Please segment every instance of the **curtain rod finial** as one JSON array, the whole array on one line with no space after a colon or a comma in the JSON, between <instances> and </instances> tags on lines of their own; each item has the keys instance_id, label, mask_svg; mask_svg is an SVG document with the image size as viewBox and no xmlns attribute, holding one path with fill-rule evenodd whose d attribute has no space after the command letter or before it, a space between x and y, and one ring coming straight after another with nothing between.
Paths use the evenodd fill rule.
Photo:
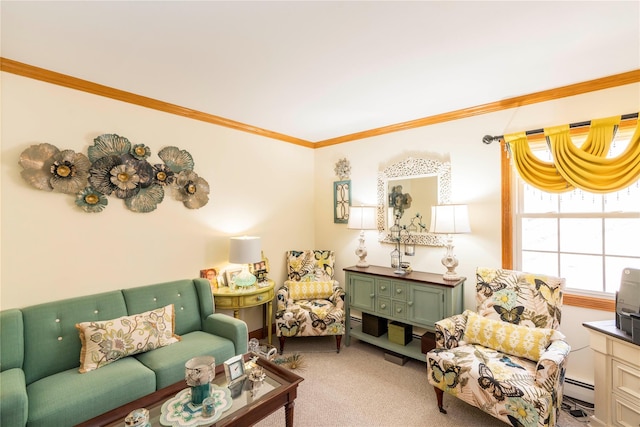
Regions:
<instances>
[{"instance_id":1,"label":"curtain rod finial","mask_svg":"<svg viewBox=\"0 0 640 427\"><path fill-rule=\"evenodd\" d=\"M485 144L490 144L497 140L499 140L499 138L488 135L486 135L482 138L482 142Z\"/></svg>"}]
</instances>

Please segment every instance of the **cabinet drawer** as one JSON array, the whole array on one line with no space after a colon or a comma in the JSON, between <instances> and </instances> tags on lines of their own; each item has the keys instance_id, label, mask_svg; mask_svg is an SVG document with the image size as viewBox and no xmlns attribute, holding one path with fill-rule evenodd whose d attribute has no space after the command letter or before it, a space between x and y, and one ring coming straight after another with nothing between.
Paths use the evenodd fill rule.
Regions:
<instances>
[{"instance_id":1,"label":"cabinet drawer","mask_svg":"<svg viewBox=\"0 0 640 427\"><path fill-rule=\"evenodd\" d=\"M391 310L392 306L391 304L391 300L387 298L379 298L378 297L377 302L376 312L380 314L386 315L390 315L392 311Z\"/></svg>"},{"instance_id":2,"label":"cabinet drawer","mask_svg":"<svg viewBox=\"0 0 640 427\"><path fill-rule=\"evenodd\" d=\"M243 296L242 299L241 305L244 306L258 305L270 300L273 299L273 291L252 295Z\"/></svg>"},{"instance_id":3,"label":"cabinet drawer","mask_svg":"<svg viewBox=\"0 0 640 427\"><path fill-rule=\"evenodd\" d=\"M376 281L377 291L377 295L385 297L383 296L389 297L391 294L391 281L389 280L377 279Z\"/></svg>"},{"instance_id":4,"label":"cabinet drawer","mask_svg":"<svg viewBox=\"0 0 640 427\"><path fill-rule=\"evenodd\" d=\"M630 402L625 399L618 396L614 393L612 396L612 408L611 421L614 426L623 427L640 426L640 406Z\"/></svg>"},{"instance_id":5,"label":"cabinet drawer","mask_svg":"<svg viewBox=\"0 0 640 427\"><path fill-rule=\"evenodd\" d=\"M614 357L618 359L623 360L628 364L633 365L640 370L640 352L637 345L631 344L617 340L610 340L611 346L611 350L610 354Z\"/></svg>"},{"instance_id":6,"label":"cabinet drawer","mask_svg":"<svg viewBox=\"0 0 640 427\"><path fill-rule=\"evenodd\" d=\"M640 371L626 364L615 359L612 359L612 382L613 390L620 395L633 401L640 401ZM636 425L640 425L640 424L633 424Z\"/></svg>"},{"instance_id":7,"label":"cabinet drawer","mask_svg":"<svg viewBox=\"0 0 640 427\"><path fill-rule=\"evenodd\" d=\"M392 298L398 300L406 301L407 297L407 284L403 282L392 282Z\"/></svg>"},{"instance_id":8,"label":"cabinet drawer","mask_svg":"<svg viewBox=\"0 0 640 427\"><path fill-rule=\"evenodd\" d=\"M394 318L399 319L406 319L407 315L407 306L406 302L396 301L392 301L392 312L391 314Z\"/></svg>"}]
</instances>

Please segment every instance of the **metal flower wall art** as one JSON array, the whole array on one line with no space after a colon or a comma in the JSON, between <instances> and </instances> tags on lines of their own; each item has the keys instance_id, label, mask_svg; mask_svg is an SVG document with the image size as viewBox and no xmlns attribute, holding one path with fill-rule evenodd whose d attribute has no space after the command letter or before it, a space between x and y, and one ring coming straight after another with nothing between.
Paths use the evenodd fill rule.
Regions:
<instances>
[{"instance_id":1,"label":"metal flower wall art","mask_svg":"<svg viewBox=\"0 0 640 427\"><path fill-rule=\"evenodd\" d=\"M187 151L171 146L162 149L157 155L164 163L152 164L147 160L151 153L150 148L143 144L132 144L127 138L114 134L104 134L94 139L94 144L88 148L88 156L69 150L60 150L53 145L46 143L31 146L21 153L19 163L23 169L21 175L30 185L38 189L75 195L77 206L87 212L101 212L108 204L107 196L113 196L124 201L125 206L130 210L136 212L151 212L163 201L166 191L170 192L175 199L182 202L187 208L194 209L200 208L207 204L210 190L208 182L193 171L194 163L192 156Z\"/></svg>"}]
</instances>

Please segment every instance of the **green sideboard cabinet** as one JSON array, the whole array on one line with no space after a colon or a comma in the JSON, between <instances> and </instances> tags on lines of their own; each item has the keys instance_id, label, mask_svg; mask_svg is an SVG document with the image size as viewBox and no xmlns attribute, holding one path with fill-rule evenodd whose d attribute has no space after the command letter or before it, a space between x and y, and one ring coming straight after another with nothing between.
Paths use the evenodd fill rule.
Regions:
<instances>
[{"instance_id":1,"label":"green sideboard cabinet","mask_svg":"<svg viewBox=\"0 0 640 427\"><path fill-rule=\"evenodd\" d=\"M354 267L344 268L347 298L346 303L346 322L345 343L349 346L351 337L355 337L360 340L412 358L424 361L425 357L421 350L421 343L419 339L414 339L405 346L390 342L386 333L378 337L363 332L361 323L352 322L351 310L410 325L433 332L437 321L463 311L463 294L465 277L455 281L446 281L438 274L415 271L403 276L395 274L391 268L372 265L366 268Z\"/></svg>"}]
</instances>

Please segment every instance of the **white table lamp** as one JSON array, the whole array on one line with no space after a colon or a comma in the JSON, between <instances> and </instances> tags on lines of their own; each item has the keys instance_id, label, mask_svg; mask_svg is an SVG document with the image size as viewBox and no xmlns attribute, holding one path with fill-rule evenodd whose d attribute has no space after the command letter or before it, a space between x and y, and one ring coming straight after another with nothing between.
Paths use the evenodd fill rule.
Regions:
<instances>
[{"instance_id":1,"label":"white table lamp","mask_svg":"<svg viewBox=\"0 0 640 427\"><path fill-rule=\"evenodd\" d=\"M355 252L359 259L356 265L358 267L364 268L369 267L369 263L366 261L367 251L364 244L365 240L364 235L364 230L372 230L376 229L376 206L351 206L349 212L349 217L347 225L348 229L360 229L359 245Z\"/></svg>"},{"instance_id":2,"label":"white table lamp","mask_svg":"<svg viewBox=\"0 0 640 427\"><path fill-rule=\"evenodd\" d=\"M248 264L261 261L262 256L261 251L261 243L259 237L242 236L244 237L232 237L230 240L229 262L235 264L242 264L243 268L241 272L236 276L234 282L236 286L243 287L252 286L256 281L256 277L248 271Z\"/></svg>"},{"instance_id":3,"label":"white table lamp","mask_svg":"<svg viewBox=\"0 0 640 427\"><path fill-rule=\"evenodd\" d=\"M446 280L457 280L461 277L456 273L455 269L458 265L458 261L453 252L454 245L452 235L462 233L469 233L471 232L467 205L438 205L432 207L430 232L438 234L447 234L446 254L442 259L442 264L447 268L447 272L442 276Z\"/></svg>"}]
</instances>

